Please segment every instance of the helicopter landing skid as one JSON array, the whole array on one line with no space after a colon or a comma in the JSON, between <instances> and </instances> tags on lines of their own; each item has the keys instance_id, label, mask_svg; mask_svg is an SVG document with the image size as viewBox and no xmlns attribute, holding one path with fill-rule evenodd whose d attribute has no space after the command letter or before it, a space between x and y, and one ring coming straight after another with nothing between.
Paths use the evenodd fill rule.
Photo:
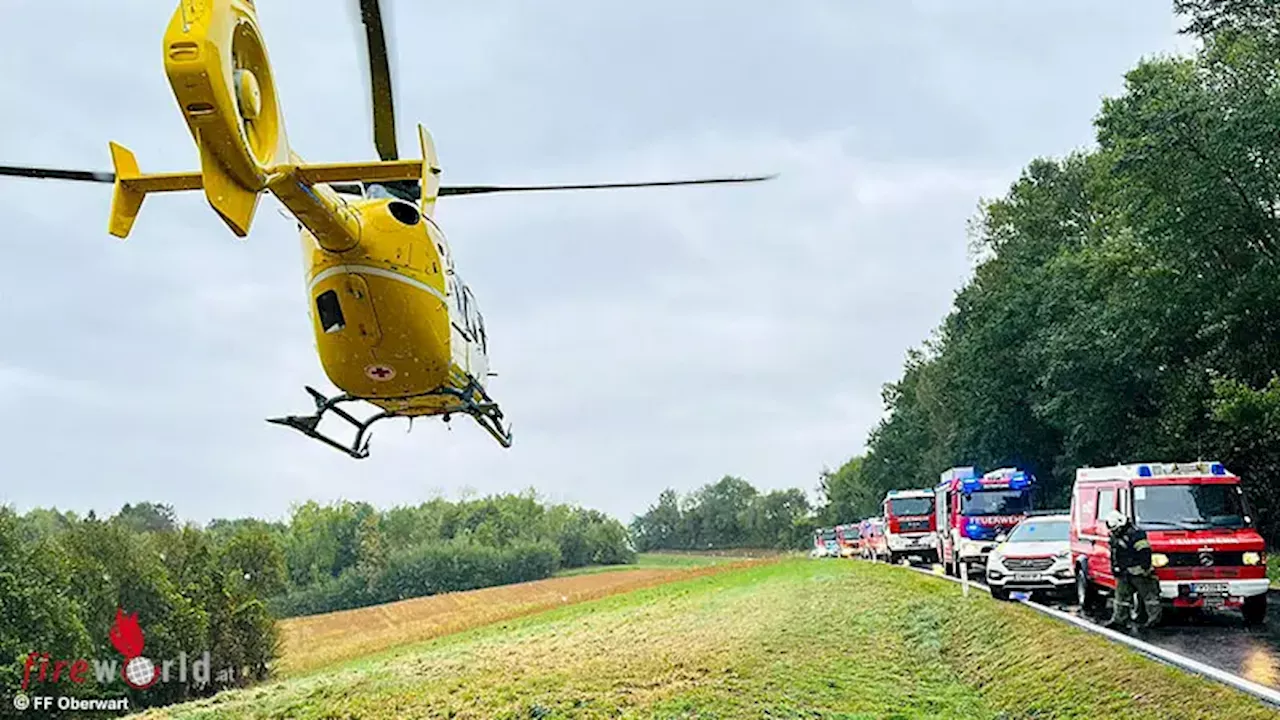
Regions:
<instances>
[{"instance_id":1,"label":"helicopter landing skid","mask_svg":"<svg viewBox=\"0 0 1280 720\"><path fill-rule=\"evenodd\" d=\"M271 423L287 426L340 451L355 459L368 458L370 437L368 432L372 425L381 420L394 417L408 417L412 420L415 415L396 411L382 411L362 421L338 406L343 403L361 401L365 399L346 394L330 398L309 386L304 387L316 404L316 413L308 416L290 416L266 419ZM461 403L460 407L441 413L445 422L449 422L451 413L460 412L470 415L505 448L510 448L512 441L510 426L503 428L501 423L502 413L497 404L493 402L479 385L473 382L465 391L452 388L443 388L429 395L453 397ZM318 425L326 412L331 412L357 429L352 444L346 445L318 431ZM480 403L473 399L477 394L483 399Z\"/></svg>"}]
</instances>

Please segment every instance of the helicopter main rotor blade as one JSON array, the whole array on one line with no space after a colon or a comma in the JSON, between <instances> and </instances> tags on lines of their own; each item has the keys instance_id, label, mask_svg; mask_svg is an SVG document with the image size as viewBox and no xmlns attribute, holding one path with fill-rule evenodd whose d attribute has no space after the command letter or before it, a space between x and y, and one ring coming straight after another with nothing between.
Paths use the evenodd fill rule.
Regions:
<instances>
[{"instance_id":1,"label":"helicopter main rotor blade","mask_svg":"<svg viewBox=\"0 0 1280 720\"><path fill-rule=\"evenodd\" d=\"M359 0L360 16L365 28L366 51L368 63L374 137L374 143L381 160L388 161L398 159L394 112L392 75L390 65L388 46L383 24L383 14L379 0Z\"/></svg>"},{"instance_id":2,"label":"helicopter main rotor blade","mask_svg":"<svg viewBox=\"0 0 1280 720\"><path fill-rule=\"evenodd\" d=\"M549 185L502 186L442 186L439 190L439 196L482 194L488 193L604 189L711 184L757 182L775 178L778 174L759 176L709 178L705 179L644 182Z\"/></svg>"},{"instance_id":3,"label":"helicopter main rotor blade","mask_svg":"<svg viewBox=\"0 0 1280 720\"><path fill-rule=\"evenodd\" d=\"M53 179L108 183L115 183L115 173L107 172L11 166L0 166L0 176L8 176L47 179Z\"/></svg>"}]
</instances>

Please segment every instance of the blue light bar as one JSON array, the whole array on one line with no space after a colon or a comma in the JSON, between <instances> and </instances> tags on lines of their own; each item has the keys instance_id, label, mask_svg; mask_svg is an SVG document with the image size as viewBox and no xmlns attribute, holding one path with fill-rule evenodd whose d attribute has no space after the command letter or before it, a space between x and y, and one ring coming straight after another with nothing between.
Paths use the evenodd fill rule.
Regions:
<instances>
[{"instance_id":1,"label":"blue light bar","mask_svg":"<svg viewBox=\"0 0 1280 720\"><path fill-rule=\"evenodd\" d=\"M974 477L964 478L962 485L962 490L966 493L972 493L981 489L981 482L980 478Z\"/></svg>"},{"instance_id":2,"label":"blue light bar","mask_svg":"<svg viewBox=\"0 0 1280 720\"><path fill-rule=\"evenodd\" d=\"M1210 465L1210 470L1213 475L1219 475L1219 476L1227 474L1225 467L1220 463L1215 462Z\"/></svg>"},{"instance_id":3,"label":"blue light bar","mask_svg":"<svg viewBox=\"0 0 1280 720\"><path fill-rule=\"evenodd\" d=\"M1009 483L1010 489L1024 489L1030 486L1034 481L1034 476L1029 475L1024 471L1018 470L1011 478Z\"/></svg>"},{"instance_id":4,"label":"blue light bar","mask_svg":"<svg viewBox=\"0 0 1280 720\"><path fill-rule=\"evenodd\" d=\"M1152 472L1151 468L1147 465L1142 465L1138 467L1138 477L1152 477Z\"/></svg>"}]
</instances>

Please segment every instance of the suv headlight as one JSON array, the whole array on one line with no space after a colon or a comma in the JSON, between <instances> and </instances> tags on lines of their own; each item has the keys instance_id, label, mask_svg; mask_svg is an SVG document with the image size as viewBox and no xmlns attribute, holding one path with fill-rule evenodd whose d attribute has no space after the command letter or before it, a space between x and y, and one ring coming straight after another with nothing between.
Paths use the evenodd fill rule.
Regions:
<instances>
[{"instance_id":1,"label":"suv headlight","mask_svg":"<svg viewBox=\"0 0 1280 720\"><path fill-rule=\"evenodd\" d=\"M1261 555L1256 552L1244 552L1242 558L1242 560L1245 565L1258 565L1261 561Z\"/></svg>"},{"instance_id":2,"label":"suv headlight","mask_svg":"<svg viewBox=\"0 0 1280 720\"><path fill-rule=\"evenodd\" d=\"M1168 564L1169 560L1168 556L1162 553L1153 553L1151 557L1151 562L1153 567L1158 568L1166 566Z\"/></svg>"}]
</instances>

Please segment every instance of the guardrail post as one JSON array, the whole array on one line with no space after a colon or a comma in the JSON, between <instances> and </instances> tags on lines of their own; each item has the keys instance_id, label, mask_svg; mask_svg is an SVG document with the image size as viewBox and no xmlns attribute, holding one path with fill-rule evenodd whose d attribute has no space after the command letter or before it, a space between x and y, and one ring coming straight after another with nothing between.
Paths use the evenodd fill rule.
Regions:
<instances>
[{"instance_id":1,"label":"guardrail post","mask_svg":"<svg viewBox=\"0 0 1280 720\"><path fill-rule=\"evenodd\" d=\"M962 595L967 597L969 593L968 563L964 562L960 562L960 573L962 585Z\"/></svg>"}]
</instances>

